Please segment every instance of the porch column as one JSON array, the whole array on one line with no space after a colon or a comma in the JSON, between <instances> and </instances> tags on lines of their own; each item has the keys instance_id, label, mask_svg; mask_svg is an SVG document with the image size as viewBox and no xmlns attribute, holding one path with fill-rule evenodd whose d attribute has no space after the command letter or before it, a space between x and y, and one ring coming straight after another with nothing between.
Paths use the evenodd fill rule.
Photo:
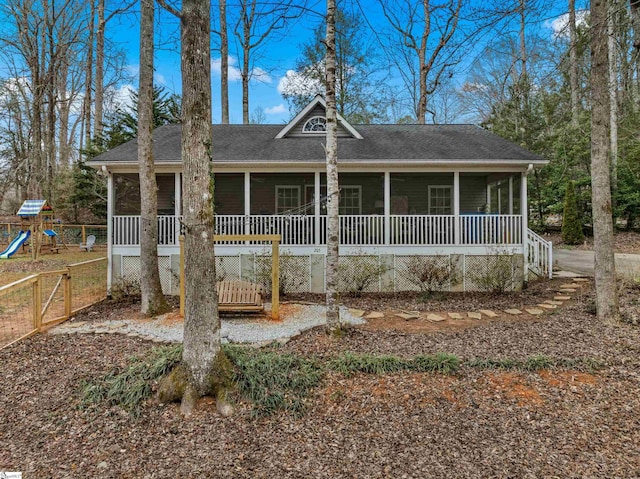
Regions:
<instances>
[{"instance_id":1,"label":"porch column","mask_svg":"<svg viewBox=\"0 0 640 479\"><path fill-rule=\"evenodd\" d=\"M522 243L523 247L524 269L524 274L523 276L524 282L528 282L528 245L527 241L528 221L527 185L527 177L525 171L521 175L521 203L522 225Z\"/></svg>"},{"instance_id":2,"label":"porch column","mask_svg":"<svg viewBox=\"0 0 640 479\"><path fill-rule=\"evenodd\" d=\"M112 252L113 240L113 222L114 200L115 197L114 192L114 187L113 176L111 172L106 171L107 175L107 255L108 259L107 270L107 294L110 295L112 286L113 262Z\"/></svg>"},{"instance_id":3,"label":"porch column","mask_svg":"<svg viewBox=\"0 0 640 479\"><path fill-rule=\"evenodd\" d=\"M460 176L459 171L454 171L454 185L453 191L454 199L453 203L454 221L454 244L460 244Z\"/></svg>"},{"instance_id":4,"label":"porch column","mask_svg":"<svg viewBox=\"0 0 640 479\"><path fill-rule=\"evenodd\" d=\"M176 171L174 178L174 244L177 245L178 243L179 236L181 232L180 221L180 217L182 212L181 197L181 173Z\"/></svg>"},{"instance_id":5,"label":"porch column","mask_svg":"<svg viewBox=\"0 0 640 479\"><path fill-rule=\"evenodd\" d=\"M390 172L385 170L384 175L384 244L388 246L391 242L391 235L390 212L391 207L390 202L391 195L390 192Z\"/></svg>"},{"instance_id":6,"label":"porch column","mask_svg":"<svg viewBox=\"0 0 640 479\"><path fill-rule=\"evenodd\" d=\"M321 204L320 197L321 193L320 178L321 173L317 170L314 174L314 232L315 230L314 240L316 245L320 245L321 243L320 219L321 211Z\"/></svg>"},{"instance_id":7,"label":"porch column","mask_svg":"<svg viewBox=\"0 0 640 479\"><path fill-rule=\"evenodd\" d=\"M244 234L251 234L250 227L251 196L250 191L251 184L250 179L250 172L246 171L248 172L244 172L244 213L245 217L244 228ZM249 244L248 242L245 244Z\"/></svg>"},{"instance_id":8,"label":"porch column","mask_svg":"<svg viewBox=\"0 0 640 479\"><path fill-rule=\"evenodd\" d=\"M174 190L174 212L175 216L180 216L182 212L181 197L181 175L180 171L175 173Z\"/></svg>"},{"instance_id":9,"label":"porch column","mask_svg":"<svg viewBox=\"0 0 640 479\"><path fill-rule=\"evenodd\" d=\"M512 215L514 214L513 207L513 176L510 176L508 185L509 189L509 204L508 206L509 210L509 214Z\"/></svg>"}]
</instances>

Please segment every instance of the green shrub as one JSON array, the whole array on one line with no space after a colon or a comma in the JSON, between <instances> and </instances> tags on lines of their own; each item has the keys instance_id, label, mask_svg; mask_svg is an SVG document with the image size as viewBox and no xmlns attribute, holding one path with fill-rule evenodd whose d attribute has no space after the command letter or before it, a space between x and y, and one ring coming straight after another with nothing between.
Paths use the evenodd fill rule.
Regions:
<instances>
[{"instance_id":1,"label":"green shrub","mask_svg":"<svg viewBox=\"0 0 640 479\"><path fill-rule=\"evenodd\" d=\"M567 185L564 201L563 219L562 228L562 240L565 244L572 245L577 245L584 242L584 236L580 219L577 208L577 204L574 185L573 181L569 181Z\"/></svg>"},{"instance_id":2,"label":"green shrub","mask_svg":"<svg viewBox=\"0 0 640 479\"><path fill-rule=\"evenodd\" d=\"M460 361L458 357L454 355L443 353L439 353L434 356L416 356L413 360L413 369L420 372L431 372L445 374L449 375L454 374L458 371L460 365Z\"/></svg>"},{"instance_id":3,"label":"green shrub","mask_svg":"<svg viewBox=\"0 0 640 479\"><path fill-rule=\"evenodd\" d=\"M259 350L233 346L227 346L224 351L235 367L234 380L241 395L254 404L253 414L259 416L268 415L280 410L285 410L298 415L304 411L304 400L310 390L321 382L323 374L322 368L315 361L291 354L283 353L273 350Z\"/></svg>"},{"instance_id":4,"label":"green shrub","mask_svg":"<svg viewBox=\"0 0 640 479\"><path fill-rule=\"evenodd\" d=\"M81 407L87 407L101 403L111 406L118 406L136 415L142 403L152 395L153 383L169 373L179 363L182 352L182 345L153 348L146 358L132 357L129 366L122 371L114 371L94 381L83 381L81 385L82 392Z\"/></svg>"}]
</instances>

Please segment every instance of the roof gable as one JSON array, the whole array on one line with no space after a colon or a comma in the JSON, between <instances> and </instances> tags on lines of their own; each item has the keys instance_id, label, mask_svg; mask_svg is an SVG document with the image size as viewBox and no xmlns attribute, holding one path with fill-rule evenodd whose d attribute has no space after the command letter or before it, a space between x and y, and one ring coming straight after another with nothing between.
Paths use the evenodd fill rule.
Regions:
<instances>
[{"instance_id":1,"label":"roof gable","mask_svg":"<svg viewBox=\"0 0 640 479\"><path fill-rule=\"evenodd\" d=\"M303 109L276 135L275 139L281 139L287 137L290 132L299 126L302 127L301 122L308 120L308 115L316 109L319 108L326 112L326 103L324 99L321 95L316 95L316 97ZM352 137L358 139L363 139L359 132L338 113L337 114L338 124Z\"/></svg>"}]
</instances>

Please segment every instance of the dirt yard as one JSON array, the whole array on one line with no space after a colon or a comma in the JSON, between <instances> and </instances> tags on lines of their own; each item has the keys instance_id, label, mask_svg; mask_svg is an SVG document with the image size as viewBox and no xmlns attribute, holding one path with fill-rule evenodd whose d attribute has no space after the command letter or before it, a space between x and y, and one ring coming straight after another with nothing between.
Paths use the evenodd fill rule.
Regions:
<instances>
[{"instance_id":1,"label":"dirt yard","mask_svg":"<svg viewBox=\"0 0 640 479\"><path fill-rule=\"evenodd\" d=\"M176 405L147 404L137 418L116 408L97 411L79 409L80 382L125 366L132 355L142 355L156 345L124 335L39 335L0 351L0 470L21 470L26 477L182 477L277 478L574 477L637 477L640 473L640 334L638 325L604 326L593 316L590 289L581 301L573 301L556 312L527 320L486 321L474 327L430 332L409 332L381 327L352 329L341 339L328 338L321 330L311 330L286 344L281 351L322 359L346 351L409 357L419 354L452 353L464 361L480 358L523 360L539 353L555 359L593 360L604 364L598 371L555 369L532 372L477 369L466 363L455 376L410 372L379 375L329 373L307 401L307 413L298 419L285 413L255 420L247 403L236 403L236 414L227 419L216 414L213 400L203 399L197 412L188 420L182 420ZM632 285L622 293L626 315L638 315L640 290ZM132 312L132 305L109 305L85 313L105 319ZM462 294L450 304L469 309L478 308L479 295L470 295L468 305ZM383 299L387 306L411 301L406 297ZM490 307L499 308L497 299Z\"/></svg>"}]
</instances>

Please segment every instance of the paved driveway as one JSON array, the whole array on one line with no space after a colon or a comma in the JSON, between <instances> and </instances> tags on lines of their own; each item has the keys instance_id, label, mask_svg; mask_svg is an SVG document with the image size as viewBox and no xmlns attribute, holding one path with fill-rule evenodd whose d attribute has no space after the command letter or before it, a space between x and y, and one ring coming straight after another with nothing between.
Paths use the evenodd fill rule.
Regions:
<instances>
[{"instance_id":1,"label":"paved driveway","mask_svg":"<svg viewBox=\"0 0 640 479\"><path fill-rule=\"evenodd\" d=\"M554 264L558 269L569 271L588 276L594 276L594 255L593 251L574 250L554 248L553 254ZM640 278L640 254L630 254L616 253L616 271L621 276L632 279Z\"/></svg>"}]
</instances>

